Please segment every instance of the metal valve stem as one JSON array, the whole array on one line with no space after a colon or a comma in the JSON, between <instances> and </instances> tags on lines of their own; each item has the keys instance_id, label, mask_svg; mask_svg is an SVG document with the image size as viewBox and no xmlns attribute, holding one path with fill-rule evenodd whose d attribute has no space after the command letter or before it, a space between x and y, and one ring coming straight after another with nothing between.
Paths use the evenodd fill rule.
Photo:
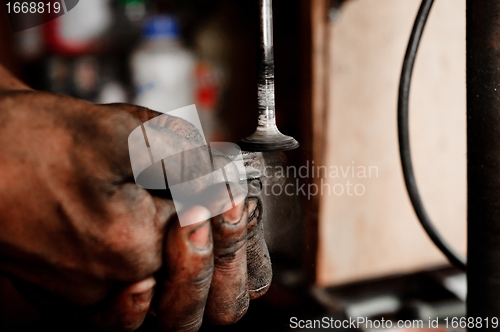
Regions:
<instances>
[{"instance_id":1,"label":"metal valve stem","mask_svg":"<svg viewBox=\"0 0 500 332\"><path fill-rule=\"evenodd\" d=\"M273 35L273 27L272 0L260 0L261 18L261 46L263 54L262 62L259 70L258 85L258 109L259 113L257 129L252 135L241 140L239 144L243 151L249 151L261 152L271 151L283 151L295 149L300 145L293 137L284 135L279 131L276 125L275 112L275 87L274 64Z\"/></svg>"}]
</instances>

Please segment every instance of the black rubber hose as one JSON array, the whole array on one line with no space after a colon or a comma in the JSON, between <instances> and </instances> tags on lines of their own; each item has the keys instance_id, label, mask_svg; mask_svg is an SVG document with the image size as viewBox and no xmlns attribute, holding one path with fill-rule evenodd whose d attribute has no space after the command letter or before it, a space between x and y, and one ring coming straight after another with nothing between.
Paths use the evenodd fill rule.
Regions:
<instances>
[{"instance_id":1,"label":"black rubber hose","mask_svg":"<svg viewBox=\"0 0 500 332\"><path fill-rule=\"evenodd\" d=\"M415 212L421 224L428 235L434 243L443 253L453 265L465 271L466 269L466 259L456 252L443 238L435 227L428 214L421 199L415 177L412 164L409 135L409 99L411 82L413 69L420 41L434 0L423 0L419 9L412 31L405 56L400 80L398 100L398 132L400 156L406 187Z\"/></svg>"}]
</instances>

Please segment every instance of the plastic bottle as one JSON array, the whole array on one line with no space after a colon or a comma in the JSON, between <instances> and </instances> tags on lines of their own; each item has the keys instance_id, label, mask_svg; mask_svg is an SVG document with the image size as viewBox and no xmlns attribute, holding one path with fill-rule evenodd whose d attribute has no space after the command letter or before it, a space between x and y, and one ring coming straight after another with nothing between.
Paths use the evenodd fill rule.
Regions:
<instances>
[{"instance_id":1,"label":"plastic bottle","mask_svg":"<svg viewBox=\"0 0 500 332\"><path fill-rule=\"evenodd\" d=\"M194 80L193 75L195 62L195 58L192 53L183 47L180 40L178 21L169 16L159 15L147 18L143 30L143 40L136 51L134 51L131 60L131 68L132 78L136 91L135 104L162 112L168 112L183 107L194 104Z\"/></svg>"}]
</instances>

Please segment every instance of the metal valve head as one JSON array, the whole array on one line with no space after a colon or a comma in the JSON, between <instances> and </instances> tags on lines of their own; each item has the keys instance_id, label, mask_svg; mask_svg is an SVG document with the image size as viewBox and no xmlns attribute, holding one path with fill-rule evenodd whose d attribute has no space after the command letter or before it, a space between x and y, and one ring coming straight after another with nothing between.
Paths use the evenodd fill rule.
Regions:
<instances>
[{"instance_id":1,"label":"metal valve head","mask_svg":"<svg viewBox=\"0 0 500 332\"><path fill-rule=\"evenodd\" d=\"M245 138L240 141L239 145L243 151L251 151L263 152L282 151L286 151L295 149L299 147L299 143L292 137L285 135L280 132L275 127L275 130L261 130L257 129L252 135Z\"/></svg>"}]
</instances>

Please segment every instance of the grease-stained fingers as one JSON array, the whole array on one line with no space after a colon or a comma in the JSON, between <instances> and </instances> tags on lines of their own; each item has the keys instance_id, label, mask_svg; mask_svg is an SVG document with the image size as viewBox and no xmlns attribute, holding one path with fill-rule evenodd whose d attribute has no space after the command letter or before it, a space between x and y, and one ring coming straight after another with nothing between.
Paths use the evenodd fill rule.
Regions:
<instances>
[{"instance_id":1,"label":"grease-stained fingers","mask_svg":"<svg viewBox=\"0 0 500 332\"><path fill-rule=\"evenodd\" d=\"M237 322L247 311L249 303L246 251L247 235L247 212L244 199L240 204L218 216L212 219L212 224L214 243L214 271L207 304L205 315L206 320L210 323L218 325L224 325Z\"/></svg>"},{"instance_id":2,"label":"grease-stained fingers","mask_svg":"<svg viewBox=\"0 0 500 332\"><path fill-rule=\"evenodd\" d=\"M184 218L193 218L193 220L208 220L203 222L181 227L178 221L170 225L167 236L164 263L166 267L165 276L158 276L158 301L155 306L154 310L163 331L197 331L201 325L212 278L213 266L213 249L209 211L202 207L194 207L185 213Z\"/></svg>"},{"instance_id":3,"label":"grease-stained fingers","mask_svg":"<svg viewBox=\"0 0 500 332\"><path fill-rule=\"evenodd\" d=\"M249 197L248 202L248 216L247 255L248 284L250 299L258 298L266 293L270 286L272 278L272 269L270 257L267 245L264 236L264 226L262 220L262 203L256 198Z\"/></svg>"}]
</instances>

